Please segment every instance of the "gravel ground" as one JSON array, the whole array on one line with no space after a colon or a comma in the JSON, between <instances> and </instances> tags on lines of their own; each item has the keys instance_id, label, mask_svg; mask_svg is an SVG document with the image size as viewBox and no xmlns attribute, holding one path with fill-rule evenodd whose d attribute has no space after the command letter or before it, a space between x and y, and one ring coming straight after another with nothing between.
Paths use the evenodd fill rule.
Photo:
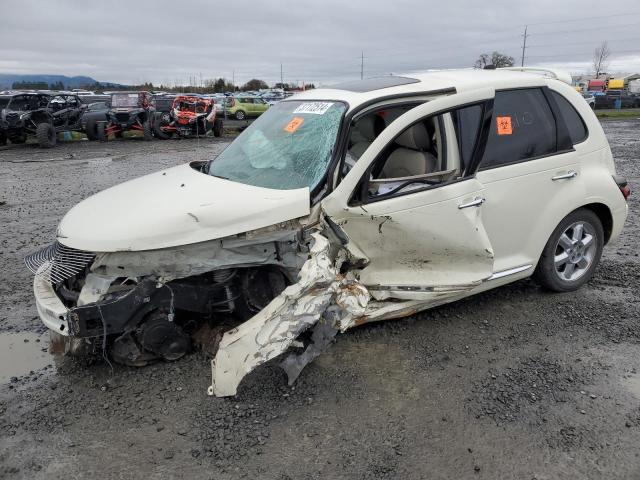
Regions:
<instances>
[{"instance_id":1,"label":"gravel ground","mask_svg":"<svg viewBox=\"0 0 640 480\"><path fill-rule=\"evenodd\" d=\"M0 330L3 369L14 368L13 378L0 387L0 478L92 478L315 479L336 478L381 479L517 478L521 479L594 478L636 479L640 477L640 353L639 195L631 196L627 226L617 245L608 246L594 280L575 294L549 294L530 281L523 281L403 320L360 327L340 336L326 353L306 368L294 387L287 387L284 374L272 364L259 369L244 379L236 399L219 399L206 396L211 374L208 359L198 352L178 362L137 369L34 355L48 344L33 305L29 276L20 258L54 237L56 224L68 208L86 196L128 178L193 159L206 159L225 146L224 140L145 142L133 140L96 144L77 142L46 151L30 146L0 148L0 202L1 237ZM640 193L640 121L609 121L604 124L620 173L630 179L632 190Z\"/></svg>"}]
</instances>

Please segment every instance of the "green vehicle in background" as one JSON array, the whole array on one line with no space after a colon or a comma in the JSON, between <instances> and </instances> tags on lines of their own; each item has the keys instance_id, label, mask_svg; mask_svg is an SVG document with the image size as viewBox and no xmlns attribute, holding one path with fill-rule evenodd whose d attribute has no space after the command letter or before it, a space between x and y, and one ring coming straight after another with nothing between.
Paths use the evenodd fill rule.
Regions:
<instances>
[{"instance_id":1,"label":"green vehicle in background","mask_svg":"<svg viewBox=\"0 0 640 480\"><path fill-rule=\"evenodd\" d=\"M226 107L227 115L238 120L243 120L252 117L258 117L268 109L270 105L266 101L259 97L243 96L236 96L226 98Z\"/></svg>"}]
</instances>

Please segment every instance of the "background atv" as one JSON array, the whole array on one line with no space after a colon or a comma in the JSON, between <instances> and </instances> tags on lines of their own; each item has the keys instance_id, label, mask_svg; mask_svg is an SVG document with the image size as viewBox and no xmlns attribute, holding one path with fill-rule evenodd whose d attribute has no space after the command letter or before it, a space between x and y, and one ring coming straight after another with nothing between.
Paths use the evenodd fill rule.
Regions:
<instances>
[{"instance_id":1,"label":"background atv","mask_svg":"<svg viewBox=\"0 0 640 480\"><path fill-rule=\"evenodd\" d=\"M175 133L182 137L205 135L212 130L215 137L221 137L223 130L223 119L217 118L213 100L198 96L177 96L173 101L171 108L168 112L156 112L154 123L154 132L157 137L161 139L168 139Z\"/></svg>"},{"instance_id":2,"label":"background atv","mask_svg":"<svg viewBox=\"0 0 640 480\"><path fill-rule=\"evenodd\" d=\"M86 130L87 137L91 140L96 139L105 142L110 134L120 138L124 132L130 130L142 132L145 140L152 140L152 123L155 110L152 101L152 94L143 90L135 92L117 92L112 94L109 110L105 112L103 121L99 115L94 115L87 121Z\"/></svg>"},{"instance_id":3,"label":"background atv","mask_svg":"<svg viewBox=\"0 0 640 480\"><path fill-rule=\"evenodd\" d=\"M7 139L16 144L25 142L28 135L35 135L40 146L44 148L49 148L55 146L57 139L57 133L65 131L82 131L81 119L87 107L75 94L59 94L51 96L44 94L34 93L32 94L21 94L13 96L1 113L0 120L0 144L5 144Z\"/></svg>"}]
</instances>

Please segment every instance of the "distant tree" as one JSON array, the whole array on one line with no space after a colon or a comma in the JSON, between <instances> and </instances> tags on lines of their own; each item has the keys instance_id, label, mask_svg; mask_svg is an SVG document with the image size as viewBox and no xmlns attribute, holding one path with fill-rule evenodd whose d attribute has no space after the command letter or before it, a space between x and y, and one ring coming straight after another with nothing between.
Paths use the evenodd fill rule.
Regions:
<instances>
[{"instance_id":1,"label":"distant tree","mask_svg":"<svg viewBox=\"0 0 640 480\"><path fill-rule=\"evenodd\" d=\"M247 83L243 85L241 89L244 91L255 90L266 89L268 88L268 84L262 80L256 79L252 79L247 82Z\"/></svg>"},{"instance_id":2,"label":"distant tree","mask_svg":"<svg viewBox=\"0 0 640 480\"><path fill-rule=\"evenodd\" d=\"M514 58L505 54L495 51L490 55L486 53L481 54L474 64L474 68L481 69L488 65L492 65L497 68L506 67L510 67L514 65Z\"/></svg>"},{"instance_id":3,"label":"distant tree","mask_svg":"<svg viewBox=\"0 0 640 480\"><path fill-rule=\"evenodd\" d=\"M45 82L42 81L38 82L21 81L19 82L14 82L12 85L12 89L21 90L45 90L49 89L49 85Z\"/></svg>"},{"instance_id":4,"label":"distant tree","mask_svg":"<svg viewBox=\"0 0 640 480\"><path fill-rule=\"evenodd\" d=\"M58 81L49 85L49 88L52 90L64 90L64 85L62 81Z\"/></svg>"},{"instance_id":5,"label":"distant tree","mask_svg":"<svg viewBox=\"0 0 640 480\"><path fill-rule=\"evenodd\" d=\"M603 41L594 51L593 62L593 68L596 78L598 78L600 74L606 72L609 66L609 61L611 54L607 41Z\"/></svg>"}]
</instances>

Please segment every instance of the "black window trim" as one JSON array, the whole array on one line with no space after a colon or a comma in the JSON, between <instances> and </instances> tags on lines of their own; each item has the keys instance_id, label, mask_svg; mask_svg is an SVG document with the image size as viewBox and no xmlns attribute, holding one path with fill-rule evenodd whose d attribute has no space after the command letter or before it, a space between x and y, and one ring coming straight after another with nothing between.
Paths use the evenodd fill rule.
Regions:
<instances>
[{"instance_id":1,"label":"black window trim","mask_svg":"<svg viewBox=\"0 0 640 480\"><path fill-rule=\"evenodd\" d=\"M530 157L496 165L488 166L483 166L482 163L483 158L481 158L477 171L486 171L518 164L569 153L576 150L572 147L561 150L558 150L558 124L557 113L551 105L548 97L549 95L544 90L549 88L546 86L528 86L526 87L508 88L495 91L496 95L500 92L523 90L532 90L537 89L542 91L543 96L547 102L556 126L556 151L552 153ZM486 133L485 144L488 140L489 130ZM493 116L491 120L493 123Z\"/></svg>"},{"instance_id":2,"label":"black window trim","mask_svg":"<svg viewBox=\"0 0 640 480\"><path fill-rule=\"evenodd\" d=\"M371 163L351 194L348 204L350 206L359 206L409 195L439 188L475 178L477 167L483 156L486 145L486 139L490 130L493 113L493 99L488 99L461 104L434 112L417 120L409 125L399 134L395 136L391 143L400 135L409 128L429 117L439 116L460 109L472 106L479 105L483 108L481 115L481 125L476 136L468 169L462 172L461 177L434 184L428 184L423 187L404 192L399 192L403 188L418 181L407 181L386 194L373 197L368 195L369 178L371 169L376 163L384 152L383 148ZM446 132L445 134L445 146L446 144Z\"/></svg>"},{"instance_id":3,"label":"black window trim","mask_svg":"<svg viewBox=\"0 0 640 480\"><path fill-rule=\"evenodd\" d=\"M553 93L562 97L569 105L573 110L580 120L584 128L586 135L580 141L573 143L569 134L569 143L573 146L581 144L588 140L590 136L590 131L582 115L564 95L560 92L556 90L546 87L548 93L548 97L551 99L550 103L552 103L552 111L555 106L558 110L558 117L563 119L563 116L561 115L560 108L554 98ZM553 114L556 114L555 110ZM566 125L567 125L563 122L562 123Z\"/></svg>"}]
</instances>

